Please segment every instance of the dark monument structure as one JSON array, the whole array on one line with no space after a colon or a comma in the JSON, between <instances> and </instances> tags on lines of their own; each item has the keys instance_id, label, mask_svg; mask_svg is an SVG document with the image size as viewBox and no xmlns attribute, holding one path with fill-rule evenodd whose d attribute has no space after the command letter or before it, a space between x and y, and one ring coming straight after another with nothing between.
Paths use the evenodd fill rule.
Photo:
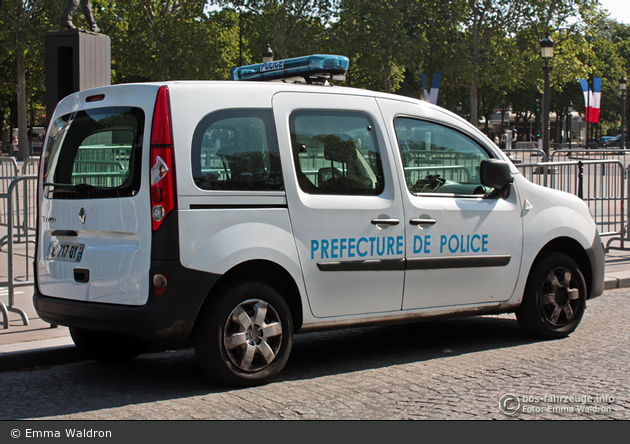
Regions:
<instances>
[{"instance_id":1,"label":"dark monument structure","mask_svg":"<svg viewBox=\"0 0 630 444\"><path fill-rule=\"evenodd\" d=\"M61 18L61 25L70 29L62 31L46 33L45 42L46 92L46 114L48 123L58 102L66 96L75 92L95 87L111 85L111 44L109 36L100 33L92 14L90 0L69 0ZM74 27L72 21L73 15L79 5L79 3L90 27L89 31Z\"/></svg>"},{"instance_id":2,"label":"dark monument structure","mask_svg":"<svg viewBox=\"0 0 630 444\"><path fill-rule=\"evenodd\" d=\"M67 28L72 29L76 29L72 22L72 18L77 8L80 4L85 17L87 22L90 27L90 31L97 33L100 31L94 19L91 9L91 4L90 0L68 0L61 19L61 25Z\"/></svg>"}]
</instances>

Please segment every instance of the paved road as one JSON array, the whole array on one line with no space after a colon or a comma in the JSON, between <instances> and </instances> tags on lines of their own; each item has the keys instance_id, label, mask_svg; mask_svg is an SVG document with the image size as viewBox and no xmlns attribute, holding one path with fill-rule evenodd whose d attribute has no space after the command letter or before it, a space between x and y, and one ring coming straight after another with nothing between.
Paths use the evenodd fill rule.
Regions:
<instances>
[{"instance_id":1,"label":"paved road","mask_svg":"<svg viewBox=\"0 0 630 444\"><path fill-rule=\"evenodd\" d=\"M403 326L369 328L298 336L289 363L277 381L265 386L238 390L221 388L206 380L190 350L147 354L126 365L98 365L92 362L1 373L0 378L0 419L74 419L81 420L126 419L501 419L517 418L586 419L630 419L630 322L630 289L611 290L590 303L581 325L568 339L547 342L531 341L520 330L513 316L491 316ZM499 405L501 397L505 407L510 415L501 412ZM519 399L509 399L512 393Z\"/></svg>"}]
</instances>

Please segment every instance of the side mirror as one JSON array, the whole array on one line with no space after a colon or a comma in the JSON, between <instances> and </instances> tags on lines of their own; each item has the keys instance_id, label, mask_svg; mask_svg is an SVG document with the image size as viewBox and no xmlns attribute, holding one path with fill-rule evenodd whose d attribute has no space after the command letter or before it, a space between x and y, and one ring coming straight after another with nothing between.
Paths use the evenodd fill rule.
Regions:
<instances>
[{"instance_id":1,"label":"side mirror","mask_svg":"<svg viewBox=\"0 0 630 444\"><path fill-rule=\"evenodd\" d=\"M509 163L502 160L494 159L486 159L481 162L479 171L481 184L485 186L495 188L502 199L508 198L513 178L510 169Z\"/></svg>"}]
</instances>

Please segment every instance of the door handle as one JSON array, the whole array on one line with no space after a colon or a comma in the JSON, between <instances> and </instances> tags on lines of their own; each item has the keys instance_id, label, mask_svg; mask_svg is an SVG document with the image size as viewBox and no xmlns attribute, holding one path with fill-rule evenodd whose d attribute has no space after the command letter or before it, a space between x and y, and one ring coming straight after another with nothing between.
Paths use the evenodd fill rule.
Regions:
<instances>
[{"instance_id":1,"label":"door handle","mask_svg":"<svg viewBox=\"0 0 630 444\"><path fill-rule=\"evenodd\" d=\"M85 283L89 282L89 280L90 274L89 269L85 269L75 268L74 271L74 278L76 282L81 283Z\"/></svg>"},{"instance_id":2,"label":"door handle","mask_svg":"<svg viewBox=\"0 0 630 444\"><path fill-rule=\"evenodd\" d=\"M78 235L78 233L74 230L55 230L50 234L53 236L64 236L77 237Z\"/></svg>"},{"instance_id":3,"label":"door handle","mask_svg":"<svg viewBox=\"0 0 630 444\"><path fill-rule=\"evenodd\" d=\"M387 225L394 226L399 224L401 222L397 219L388 219L384 218L380 219L376 218L371 220L372 225Z\"/></svg>"},{"instance_id":4,"label":"door handle","mask_svg":"<svg viewBox=\"0 0 630 444\"><path fill-rule=\"evenodd\" d=\"M437 221L435 219L427 218L413 218L408 222L412 225L432 225L436 224Z\"/></svg>"}]
</instances>

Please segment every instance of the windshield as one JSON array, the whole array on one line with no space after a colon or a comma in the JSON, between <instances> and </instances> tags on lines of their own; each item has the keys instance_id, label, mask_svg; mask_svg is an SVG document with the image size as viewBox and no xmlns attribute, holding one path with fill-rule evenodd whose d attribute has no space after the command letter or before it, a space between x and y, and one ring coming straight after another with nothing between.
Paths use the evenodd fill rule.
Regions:
<instances>
[{"instance_id":1,"label":"windshield","mask_svg":"<svg viewBox=\"0 0 630 444\"><path fill-rule=\"evenodd\" d=\"M140 108L124 107L107 107L69 113L56 119L50 127L44 167L44 197L55 199L72 199L126 197L135 195L139 192L142 138L144 126L144 113Z\"/></svg>"}]
</instances>

